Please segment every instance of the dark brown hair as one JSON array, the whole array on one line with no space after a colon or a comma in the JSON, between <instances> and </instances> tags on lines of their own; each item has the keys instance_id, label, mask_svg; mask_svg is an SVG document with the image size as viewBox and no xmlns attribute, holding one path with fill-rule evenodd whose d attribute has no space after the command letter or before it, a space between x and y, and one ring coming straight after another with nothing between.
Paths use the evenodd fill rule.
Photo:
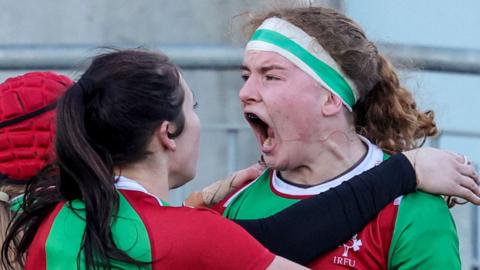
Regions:
<instances>
[{"instance_id":1,"label":"dark brown hair","mask_svg":"<svg viewBox=\"0 0 480 270\"><path fill-rule=\"evenodd\" d=\"M104 54L96 57L77 83L72 86L60 101L57 110L57 124L56 151L58 162L58 172L53 182L40 177L33 180L27 187L23 209L13 221L2 250L3 262L11 265L12 260L8 256L8 247L14 246L16 259L21 262L41 223L60 200L69 202L79 199L85 203L86 225L81 250L84 254L86 269L110 269L110 260L127 262L139 266L150 263L138 261L130 257L127 252L118 248L112 238L111 225L118 210L118 194L114 186L114 166L135 162L143 159L148 155L147 146L155 130L164 121L173 121L179 129L170 137L176 137L182 132L185 120L182 108L185 93L180 84L180 76L177 67L164 55L138 50L124 50ZM17 242L16 236L20 232L24 233Z\"/></svg>"},{"instance_id":2,"label":"dark brown hair","mask_svg":"<svg viewBox=\"0 0 480 270\"><path fill-rule=\"evenodd\" d=\"M434 119L434 113L430 111L423 112L418 109L412 94L404 87L400 83L399 79L392 65L385 56L381 55L374 44L368 40L362 29L352 20L332 9L320 7L309 7L307 8L297 8L281 9L253 16L248 25L248 29L251 34L265 19L272 17L278 17L286 20L300 28L316 39L319 43L333 58L345 73L356 85L360 96L353 109L354 122L357 132L365 136L384 150L389 153L399 152L418 147L427 137L436 135L438 131Z\"/></svg>"}]
</instances>

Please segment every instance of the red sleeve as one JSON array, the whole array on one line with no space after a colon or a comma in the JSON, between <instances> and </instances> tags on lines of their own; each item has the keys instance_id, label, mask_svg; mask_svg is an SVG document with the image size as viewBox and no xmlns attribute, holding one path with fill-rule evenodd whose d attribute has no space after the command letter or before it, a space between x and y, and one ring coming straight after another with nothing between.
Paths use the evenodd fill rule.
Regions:
<instances>
[{"instance_id":1,"label":"red sleeve","mask_svg":"<svg viewBox=\"0 0 480 270\"><path fill-rule=\"evenodd\" d=\"M137 191L122 191L122 192L141 218L149 234L150 240L153 264L152 270L161 269L265 269L272 263L275 256L258 242L242 228L211 210L202 208L174 207L161 207L156 199Z\"/></svg>"},{"instance_id":2,"label":"red sleeve","mask_svg":"<svg viewBox=\"0 0 480 270\"><path fill-rule=\"evenodd\" d=\"M192 254L196 253L200 254L199 262L208 269L266 269L272 262L275 256L271 253L242 228L236 224L207 209L190 209L188 216L190 220L191 230L183 237L189 244L184 254Z\"/></svg>"}]
</instances>

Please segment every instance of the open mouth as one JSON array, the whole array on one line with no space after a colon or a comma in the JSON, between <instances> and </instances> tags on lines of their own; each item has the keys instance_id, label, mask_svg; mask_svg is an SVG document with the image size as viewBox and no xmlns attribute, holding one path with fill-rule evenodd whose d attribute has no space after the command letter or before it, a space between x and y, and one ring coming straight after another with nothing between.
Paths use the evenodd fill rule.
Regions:
<instances>
[{"instance_id":1,"label":"open mouth","mask_svg":"<svg viewBox=\"0 0 480 270\"><path fill-rule=\"evenodd\" d=\"M253 113L245 113L245 117L246 119L254 130L258 140L262 148L262 151L265 152L272 149L275 136L274 135L273 129L264 121L257 115Z\"/></svg>"}]
</instances>

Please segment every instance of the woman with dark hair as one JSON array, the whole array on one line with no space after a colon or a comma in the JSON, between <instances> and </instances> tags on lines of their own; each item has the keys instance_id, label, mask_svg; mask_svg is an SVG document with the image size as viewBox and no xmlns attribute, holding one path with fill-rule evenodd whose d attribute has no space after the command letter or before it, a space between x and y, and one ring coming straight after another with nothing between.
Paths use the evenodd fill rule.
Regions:
<instances>
[{"instance_id":1,"label":"woman with dark hair","mask_svg":"<svg viewBox=\"0 0 480 270\"><path fill-rule=\"evenodd\" d=\"M2 249L2 261L10 266L13 261L24 262L27 269L123 268L182 269L186 268L207 269L215 268L292 269L300 266L272 254L238 226L208 210L183 207L167 207L168 190L183 185L194 177L198 155L199 120L193 109L195 103L191 92L175 66L165 56L144 51L126 50L97 56L78 82L69 89L58 105L56 150L59 175L52 175L54 182L38 177L27 187L22 208L14 218ZM401 154L381 168L388 170L375 169L361 176L362 188L357 186L355 181L324 194L331 198L344 199L351 189L359 191L338 205L338 209L349 207L363 211L355 217L339 216L334 221L345 220L346 225L338 227L338 236L327 236L330 247L360 228L389 201L400 194L414 191L417 183L414 171L409 160ZM288 208L273 220L240 222L248 228L283 221L282 215L292 214ZM385 170L394 180L386 185L378 176L385 177ZM322 212L323 204L318 202L308 210ZM458 195L458 190L449 185L444 191ZM318 219L319 214L311 214L312 221L322 224ZM13 249L15 260L6 255Z\"/></svg>"}]
</instances>

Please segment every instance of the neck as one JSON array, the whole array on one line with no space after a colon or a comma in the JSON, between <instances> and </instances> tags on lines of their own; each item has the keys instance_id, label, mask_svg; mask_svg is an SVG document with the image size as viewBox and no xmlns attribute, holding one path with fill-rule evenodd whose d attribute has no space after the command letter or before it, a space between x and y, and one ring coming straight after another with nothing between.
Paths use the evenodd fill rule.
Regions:
<instances>
[{"instance_id":1,"label":"neck","mask_svg":"<svg viewBox=\"0 0 480 270\"><path fill-rule=\"evenodd\" d=\"M121 167L115 168L115 174L118 175L124 176L131 179L136 181L146 189L150 193L165 201L168 201L168 194L169 188L168 179L167 166L165 162L159 162L158 157L153 156L156 154L153 155L142 161L127 165Z\"/></svg>"},{"instance_id":2,"label":"neck","mask_svg":"<svg viewBox=\"0 0 480 270\"><path fill-rule=\"evenodd\" d=\"M303 185L317 185L328 181L346 172L362 159L368 150L366 145L361 140L357 134L351 133L341 133L341 135L335 136L332 134L327 141L323 142L320 147L316 149L307 162L291 170L281 171L282 176L292 182Z\"/></svg>"}]
</instances>

